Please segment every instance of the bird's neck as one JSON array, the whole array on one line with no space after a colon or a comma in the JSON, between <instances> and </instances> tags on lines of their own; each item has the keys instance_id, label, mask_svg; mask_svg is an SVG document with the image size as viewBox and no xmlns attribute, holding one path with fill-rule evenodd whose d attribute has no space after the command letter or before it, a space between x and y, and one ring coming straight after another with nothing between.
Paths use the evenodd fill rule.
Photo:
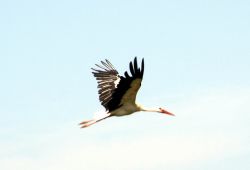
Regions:
<instances>
[{"instance_id":1,"label":"bird's neck","mask_svg":"<svg viewBox=\"0 0 250 170\"><path fill-rule=\"evenodd\" d=\"M159 108L155 108L147 107L137 104L137 106L139 109L139 111L152 112L159 112Z\"/></svg>"}]
</instances>

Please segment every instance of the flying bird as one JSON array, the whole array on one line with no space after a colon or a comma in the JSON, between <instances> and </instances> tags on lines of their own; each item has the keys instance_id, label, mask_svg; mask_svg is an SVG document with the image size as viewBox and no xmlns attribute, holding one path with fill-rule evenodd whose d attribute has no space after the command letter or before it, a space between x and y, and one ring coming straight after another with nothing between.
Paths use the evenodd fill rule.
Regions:
<instances>
[{"instance_id":1,"label":"flying bird","mask_svg":"<svg viewBox=\"0 0 250 170\"><path fill-rule=\"evenodd\" d=\"M132 60L129 64L129 67L131 75L130 76L126 70L123 77L119 75L119 74L112 64L106 59L105 61L101 61L101 65L96 64L97 68L92 68L93 72L92 72L98 83L98 87L99 99L101 103L107 111L100 116L80 123L82 129L100 121L113 116L122 116L129 115L135 112L141 111L152 112L156 112L174 116L174 114L160 107L158 108L147 108L141 105L136 103L136 96L141 84L143 78L144 68L144 59L142 59L140 68L138 67L137 58L135 57L133 63Z\"/></svg>"}]
</instances>

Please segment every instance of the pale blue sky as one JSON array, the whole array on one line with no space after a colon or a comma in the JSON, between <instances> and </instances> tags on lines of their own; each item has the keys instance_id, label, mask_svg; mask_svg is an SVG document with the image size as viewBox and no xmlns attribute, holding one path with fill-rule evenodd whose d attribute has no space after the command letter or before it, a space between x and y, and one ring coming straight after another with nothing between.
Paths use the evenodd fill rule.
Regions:
<instances>
[{"instance_id":1,"label":"pale blue sky","mask_svg":"<svg viewBox=\"0 0 250 170\"><path fill-rule=\"evenodd\" d=\"M246 0L216 0L202 1L194 0L188 1L178 0L166 1L162 0L146 1L139 0L117 1L112 0L102 1L82 1L78 0L65 1L10 0L0 2L0 94L0 169L9 170L35 170L102 169L187 169L242 170L249 169L250 153L250 111L249 107L250 95L250 19L250 2ZM96 88L97 84L91 73L90 68L103 59L108 58L122 75L128 68L128 64L135 56L145 59L145 77L137 98L139 103L150 106L162 106L176 114L174 118L152 113L139 113L132 116L108 119L87 129L80 129L76 124L83 120L91 118L92 114L102 109L99 102Z\"/></svg>"}]
</instances>

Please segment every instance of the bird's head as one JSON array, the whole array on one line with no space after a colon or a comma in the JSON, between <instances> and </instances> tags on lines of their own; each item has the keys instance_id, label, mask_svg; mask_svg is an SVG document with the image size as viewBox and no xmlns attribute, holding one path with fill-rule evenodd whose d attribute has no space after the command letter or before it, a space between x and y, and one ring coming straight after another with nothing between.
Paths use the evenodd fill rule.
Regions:
<instances>
[{"instance_id":1,"label":"bird's head","mask_svg":"<svg viewBox=\"0 0 250 170\"><path fill-rule=\"evenodd\" d=\"M160 107L158 112L161 113L173 116L176 116L174 114Z\"/></svg>"}]
</instances>

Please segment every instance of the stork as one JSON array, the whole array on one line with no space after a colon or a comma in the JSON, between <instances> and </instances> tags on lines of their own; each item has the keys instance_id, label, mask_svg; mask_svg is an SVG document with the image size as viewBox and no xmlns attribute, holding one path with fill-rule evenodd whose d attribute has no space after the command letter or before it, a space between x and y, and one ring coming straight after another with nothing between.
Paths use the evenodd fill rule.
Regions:
<instances>
[{"instance_id":1,"label":"stork","mask_svg":"<svg viewBox=\"0 0 250 170\"><path fill-rule=\"evenodd\" d=\"M98 87L99 99L101 103L107 111L100 116L90 120L84 121L79 124L83 128L87 127L100 121L113 116L122 116L129 115L135 112L141 111L152 112L156 112L174 116L174 114L160 107L158 108L147 108L135 102L137 93L140 87L143 78L144 68L144 59L142 59L141 66L139 69L136 56L133 63L132 60L129 64L129 68L131 73L131 77L126 70L123 77L119 75L119 74L112 64L106 59L105 61L101 61L101 65L96 64L97 68L92 68L93 72L92 72L98 83Z\"/></svg>"}]
</instances>

